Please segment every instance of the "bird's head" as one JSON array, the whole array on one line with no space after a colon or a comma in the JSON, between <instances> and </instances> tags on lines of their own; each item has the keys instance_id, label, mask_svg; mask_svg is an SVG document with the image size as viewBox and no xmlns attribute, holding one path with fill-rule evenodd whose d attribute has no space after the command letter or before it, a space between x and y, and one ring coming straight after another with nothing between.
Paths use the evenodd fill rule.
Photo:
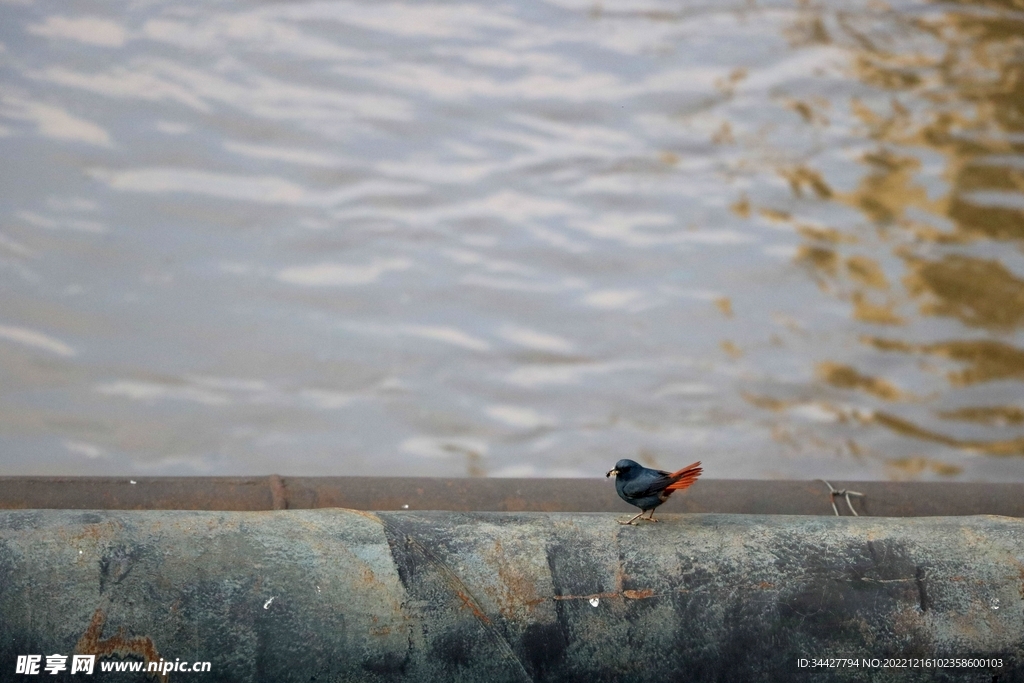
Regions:
<instances>
[{"instance_id":1,"label":"bird's head","mask_svg":"<svg viewBox=\"0 0 1024 683\"><path fill-rule=\"evenodd\" d=\"M628 459L623 459L618 461L613 469L606 473L606 477L617 476L628 476L630 472L642 467L639 463Z\"/></svg>"}]
</instances>

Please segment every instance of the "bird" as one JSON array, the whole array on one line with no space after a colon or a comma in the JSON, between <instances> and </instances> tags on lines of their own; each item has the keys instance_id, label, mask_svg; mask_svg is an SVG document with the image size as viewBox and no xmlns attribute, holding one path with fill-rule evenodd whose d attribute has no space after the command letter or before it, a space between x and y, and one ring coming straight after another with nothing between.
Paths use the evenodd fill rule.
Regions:
<instances>
[{"instance_id":1,"label":"bird","mask_svg":"<svg viewBox=\"0 0 1024 683\"><path fill-rule=\"evenodd\" d=\"M658 522L654 517L654 509L666 501L672 492L685 489L692 485L702 473L701 462L696 462L675 472L669 472L647 468L632 460L623 459L618 461L613 469L606 473L606 477L616 476L616 491L624 501L639 508L641 512L627 521L619 521L620 524L629 525L634 524L646 512L651 511L647 521Z\"/></svg>"}]
</instances>

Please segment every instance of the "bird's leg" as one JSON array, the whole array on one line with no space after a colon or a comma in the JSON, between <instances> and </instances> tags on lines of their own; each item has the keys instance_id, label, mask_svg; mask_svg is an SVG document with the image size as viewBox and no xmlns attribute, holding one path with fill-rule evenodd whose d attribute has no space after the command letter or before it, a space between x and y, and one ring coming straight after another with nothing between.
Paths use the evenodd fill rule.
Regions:
<instances>
[{"instance_id":1,"label":"bird's leg","mask_svg":"<svg viewBox=\"0 0 1024 683\"><path fill-rule=\"evenodd\" d=\"M626 525L632 525L634 521L638 519L644 512L642 509L640 513L633 517L629 520L624 522L624 521L619 520L619 524Z\"/></svg>"},{"instance_id":2,"label":"bird's leg","mask_svg":"<svg viewBox=\"0 0 1024 683\"><path fill-rule=\"evenodd\" d=\"M659 522L659 520L655 519L653 515L654 515L654 508L652 508L648 517L648 521L655 522Z\"/></svg>"}]
</instances>

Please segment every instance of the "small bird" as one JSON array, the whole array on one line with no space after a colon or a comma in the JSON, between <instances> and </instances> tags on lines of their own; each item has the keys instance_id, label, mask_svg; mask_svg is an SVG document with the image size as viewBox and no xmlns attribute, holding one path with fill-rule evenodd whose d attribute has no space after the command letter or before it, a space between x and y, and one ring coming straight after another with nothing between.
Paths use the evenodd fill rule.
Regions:
<instances>
[{"instance_id":1,"label":"small bird","mask_svg":"<svg viewBox=\"0 0 1024 683\"><path fill-rule=\"evenodd\" d=\"M699 461L672 473L647 468L632 460L622 459L616 463L615 467L607 473L605 477L616 476L616 489L618 494L624 501L641 509L641 512L629 520L619 524L632 524L646 512L651 511L647 521L658 522L653 516L654 509L666 501L672 492L685 489L692 485L703 472Z\"/></svg>"}]
</instances>

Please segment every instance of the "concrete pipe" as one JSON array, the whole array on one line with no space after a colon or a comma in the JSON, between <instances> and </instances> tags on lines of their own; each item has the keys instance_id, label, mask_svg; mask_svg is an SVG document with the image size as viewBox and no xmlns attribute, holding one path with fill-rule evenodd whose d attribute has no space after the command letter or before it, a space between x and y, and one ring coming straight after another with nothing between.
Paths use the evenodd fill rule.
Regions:
<instances>
[{"instance_id":1,"label":"concrete pipe","mask_svg":"<svg viewBox=\"0 0 1024 683\"><path fill-rule=\"evenodd\" d=\"M0 513L0 680L191 681L417 681L649 681L1024 680L1024 520L995 517L876 518L666 514L658 524L621 526L613 514L305 511L242 512L22 510ZM61 657L67 666L50 675L43 667ZM92 676L70 671L91 661Z\"/></svg>"}]
</instances>

